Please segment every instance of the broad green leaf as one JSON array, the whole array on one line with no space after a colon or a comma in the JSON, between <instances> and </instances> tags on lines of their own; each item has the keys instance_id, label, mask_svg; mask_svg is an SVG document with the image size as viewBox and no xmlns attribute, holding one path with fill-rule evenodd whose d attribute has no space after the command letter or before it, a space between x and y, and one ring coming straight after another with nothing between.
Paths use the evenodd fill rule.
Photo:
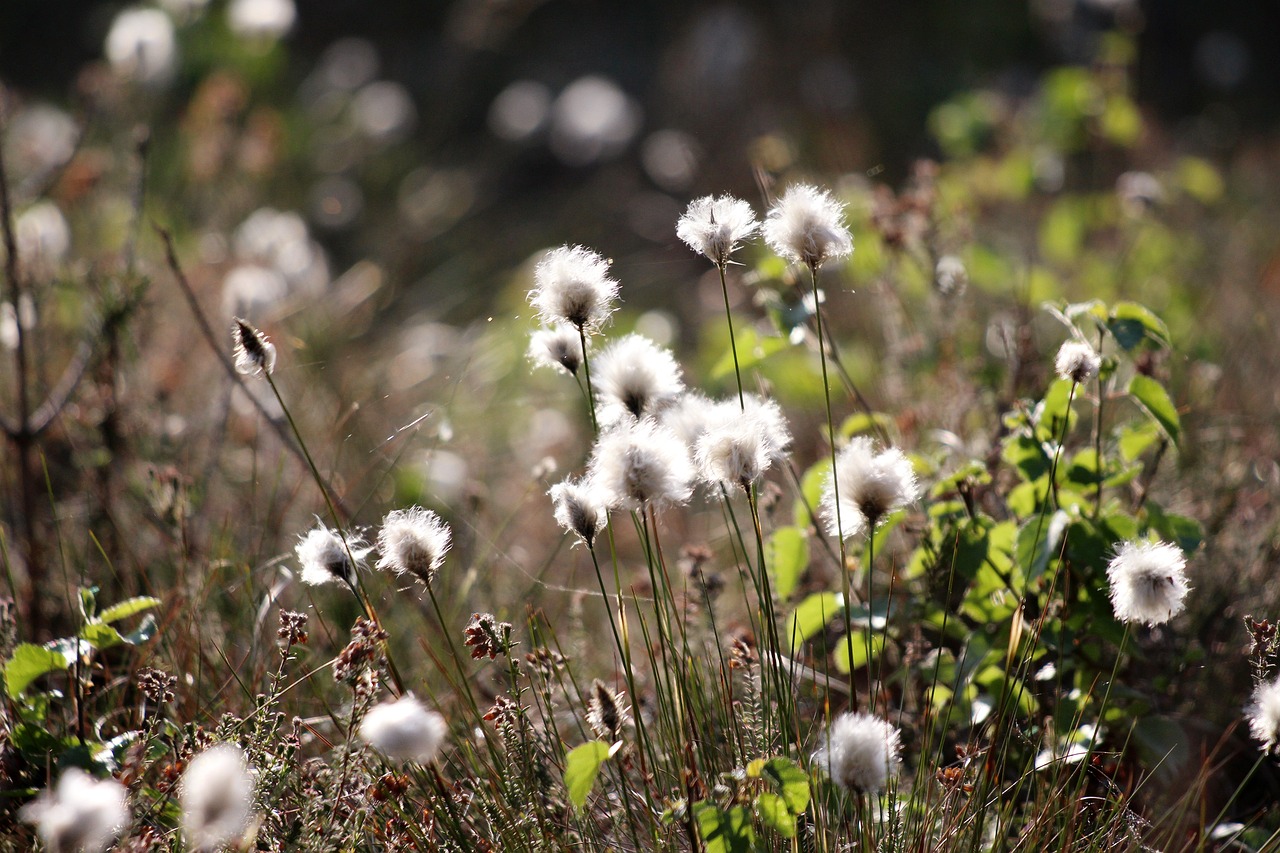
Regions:
<instances>
[{"instance_id":1,"label":"broad green leaf","mask_svg":"<svg viewBox=\"0 0 1280 853\"><path fill-rule=\"evenodd\" d=\"M792 760L782 757L774 757L765 762L761 775L772 783L774 789L780 796L791 814L798 815L806 810L810 800L810 787L808 773Z\"/></svg>"},{"instance_id":2,"label":"broad green leaf","mask_svg":"<svg viewBox=\"0 0 1280 853\"><path fill-rule=\"evenodd\" d=\"M1197 550L1203 541L1203 529L1198 521L1189 517L1173 514L1166 514L1160 506L1149 502L1146 506L1148 524L1163 540L1176 545L1188 555Z\"/></svg>"},{"instance_id":3,"label":"broad green leaf","mask_svg":"<svg viewBox=\"0 0 1280 853\"><path fill-rule=\"evenodd\" d=\"M579 810L583 808L592 789L601 767L609 756L610 745L602 741L591 741L575 748L568 753L565 766L564 779L570 802Z\"/></svg>"},{"instance_id":4,"label":"broad green leaf","mask_svg":"<svg viewBox=\"0 0 1280 853\"><path fill-rule=\"evenodd\" d=\"M1068 403L1072 401L1072 382L1064 379L1056 379L1050 385L1045 395L1041 411L1039 425L1045 439L1056 442L1062 434L1064 418L1074 422ZM1077 388L1077 398L1079 393Z\"/></svg>"},{"instance_id":5,"label":"broad green leaf","mask_svg":"<svg viewBox=\"0 0 1280 853\"><path fill-rule=\"evenodd\" d=\"M800 602L788 617L786 628L786 633L790 647L793 651L801 646L805 642L822 631L831 619L835 617L841 608L841 597L832 592L812 594Z\"/></svg>"},{"instance_id":6,"label":"broad green leaf","mask_svg":"<svg viewBox=\"0 0 1280 853\"><path fill-rule=\"evenodd\" d=\"M123 635L124 641L130 645L138 645L151 639L155 634L157 630L157 623L153 615L147 614L136 629Z\"/></svg>"},{"instance_id":7,"label":"broad green leaf","mask_svg":"<svg viewBox=\"0 0 1280 853\"><path fill-rule=\"evenodd\" d=\"M1125 425L1119 432L1118 445L1122 458L1126 461L1135 461L1160 438L1161 431L1158 425L1152 421L1143 421L1136 424Z\"/></svg>"},{"instance_id":8,"label":"broad green leaf","mask_svg":"<svg viewBox=\"0 0 1280 853\"><path fill-rule=\"evenodd\" d=\"M90 622L82 627L79 633L80 638L96 649L101 650L107 649L124 643L126 639L113 627L101 622Z\"/></svg>"},{"instance_id":9,"label":"broad green leaf","mask_svg":"<svg viewBox=\"0 0 1280 853\"><path fill-rule=\"evenodd\" d=\"M789 526L776 529L770 536L766 544L766 559L769 572L773 579L775 593L782 600L787 599L795 589L800 578L808 565L810 556L808 538L800 527Z\"/></svg>"},{"instance_id":10,"label":"broad green leaf","mask_svg":"<svg viewBox=\"0 0 1280 853\"><path fill-rule=\"evenodd\" d=\"M108 623L114 622L153 608L158 606L163 602L158 598L147 596L140 596L122 601L103 610L98 617L100 621Z\"/></svg>"},{"instance_id":11,"label":"broad green leaf","mask_svg":"<svg viewBox=\"0 0 1280 853\"><path fill-rule=\"evenodd\" d=\"M753 805L755 812L761 823L786 838L793 838L796 834L796 816L789 811L787 805L779 795L767 791L761 793L757 796Z\"/></svg>"},{"instance_id":12,"label":"broad green leaf","mask_svg":"<svg viewBox=\"0 0 1280 853\"><path fill-rule=\"evenodd\" d=\"M1180 441L1180 420L1176 409L1165 388L1156 380L1138 373L1130 381L1128 392L1133 398L1154 420L1176 446Z\"/></svg>"},{"instance_id":13,"label":"broad green leaf","mask_svg":"<svg viewBox=\"0 0 1280 853\"><path fill-rule=\"evenodd\" d=\"M1154 312L1139 303L1126 301L1115 304L1107 323L1108 329L1121 347L1127 351L1132 351L1145 339L1149 339L1165 349L1172 345L1167 325Z\"/></svg>"},{"instance_id":14,"label":"broad green leaf","mask_svg":"<svg viewBox=\"0 0 1280 853\"><path fill-rule=\"evenodd\" d=\"M711 802L704 801L694 804L693 808L706 853L748 853L755 847L755 834L752 824L750 812L744 806L734 806L726 811L719 808Z\"/></svg>"},{"instance_id":15,"label":"broad green leaf","mask_svg":"<svg viewBox=\"0 0 1280 853\"><path fill-rule=\"evenodd\" d=\"M866 631L853 631L834 642L832 651L835 665L839 672L847 674L852 670L859 669L878 659L884 648L884 634L872 632L870 638L870 649L868 649L868 636Z\"/></svg>"},{"instance_id":16,"label":"broad green leaf","mask_svg":"<svg viewBox=\"0 0 1280 853\"><path fill-rule=\"evenodd\" d=\"M862 434L883 432L891 436L896 429L896 425L893 419L887 414L858 412L847 417L840 426L838 434L847 439Z\"/></svg>"},{"instance_id":17,"label":"broad green leaf","mask_svg":"<svg viewBox=\"0 0 1280 853\"><path fill-rule=\"evenodd\" d=\"M91 620L95 618L96 612L96 596L98 591L98 587L82 587L78 589L80 609L82 619L87 620Z\"/></svg>"},{"instance_id":18,"label":"broad green leaf","mask_svg":"<svg viewBox=\"0 0 1280 853\"><path fill-rule=\"evenodd\" d=\"M796 499L794 514L796 527L807 528L816 521L812 513L817 511L831 471L831 462L829 458L818 461L805 471L801 481L801 496Z\"/></svg>"},{"instance_id":19,"label":"broad green leaf","mask_svg":"<svg viewBox=\"0 0 1280 853\"><path fill-rule=\"evenodd\" d=\"M1023 479L1031 483L1047 474L1050 466L1050 460L1041 444L1029 436L1018 433L1006 439L1001 455L1005 462L1018 470Z\"/></svg>"},{"instance_id":20,"label":"broad green leaf","mask_svg":"<svg viewBox=\"0 0 1280 853\"><path fill-rule=\"evenodd\" d=\"M4 667L4 673L7 691L10 698L17 699L34 680L48 673L66 669L71 662L66 655L57 650L28 643L24 643L17 646Z\"/></svg>"},{"instance_id":21,"label":"broad green leaf","mask_svg":"<svg viewBox=\"0 0 1280 853\"><path fill-rule=\"evenodd\" d=\"M1057 557L1060 550L1064 533L1069 523L1069 518L1065 512L1057 510L1048 518L1035 517L1025 522L1018 532L1015 552L1017 564L1021 567L1028 583L1035 581L1045 573L1051 560Z\"/></svg>"},{"instance_id":22,"label":"broad green leaf","mask_svg":"<svg viewBox=\"0 0 1280 853\"><path fill-rule=\"evenodd\" d=\"M736 335L736 348L739 370L744 372L770 356L788 347L789 343L786 338L777 336L762 336L753 328L748 326L739 330ZM733 373L735 368L733 348L726 346L726 350L710 370L710 379L715 380L723 379Z\"/></svg>"}]
</instances>

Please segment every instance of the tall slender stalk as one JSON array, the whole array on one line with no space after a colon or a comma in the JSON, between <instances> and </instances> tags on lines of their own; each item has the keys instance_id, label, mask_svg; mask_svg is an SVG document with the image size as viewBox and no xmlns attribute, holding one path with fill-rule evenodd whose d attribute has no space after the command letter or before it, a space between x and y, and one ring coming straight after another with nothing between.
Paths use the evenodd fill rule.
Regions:
<instances>
[{"instance_id":1,"label":"tall slender stalk","mask_svg":"<svg viewBox=\"0 0 1280 853\"><path fill-rule=\"evenodd\" d=\"M719 275L725 307L725 312L733 358L738 397L740 404L740 410L745 411L745 403L739 361L736 346L736 337L734 331L729 299L727 291L726 268L727 261L721 261L716 264Z\"/></svg>"}]
</instances>

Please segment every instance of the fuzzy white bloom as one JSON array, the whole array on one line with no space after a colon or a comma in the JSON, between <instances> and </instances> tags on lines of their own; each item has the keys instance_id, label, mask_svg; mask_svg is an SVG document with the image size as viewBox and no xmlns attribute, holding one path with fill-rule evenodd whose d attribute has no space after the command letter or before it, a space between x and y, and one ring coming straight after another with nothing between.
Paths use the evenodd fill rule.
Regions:
<instances>
[{"instance_id":1,"label":"fuzzy white bloom","mask_svg":"<svg viewBox=\"0 0 1280 853\"><path fill-rule=\"evenodd\" d=\"M48 272L64 261L69 251L71 237L69 225L58 207L51 201L41 201L34 204L17 217L14 223L14 229L19 259L29 269L34 269L43 273Z\"/></svg>"},{"instance_id":2,"label":"fuzzy white bloom","mask_svg":"<svg viewBox=\"0 0 1280 853\"><path fill-rule=\"evenodd\" d=\"M599 408L598 415L603 424L612 424L626 420L653 417L676 399L684 389L680 368L670 351L637 334L630 334L613 342L593 361L594 368L592 376Z\"/></svg>"},{"instance_id":3,"label":"fuzzy white bloom","mask_svg":"<svg viewBox=\"0 0 1280 853\"><path fill-rule=\"evenodd\" d=\"M687 449L672 432L649 421L621 425L605 433L598 439L589 464L589 478L607 507L634 510L687 502L691 495L694 472Z\"/></svg>"},{"instance_id":4,"label":"fuzzy white bloom","mask_svg":"<svg viewBox=\"0 0 1280 853\"><path fill-rule=\"evenodd\" d=\"M664 427L672 431L686 447L694 448L698 440L706 431L722 422L720 404L697 391L689 390L680 395L657 415L657 421Z\"/></svg>"},{"instance_id":5,"label":"fuzzy white bloom","mask_svg":"<svg viewBox=\"0 0 1280 853\"><path fill-rule=\"evenodd\" d=\"M831 195L829 191L805 184L790 186L770 209L763 227L763 235L766 241L777 254L815 269L827 261L851 255L853 248L852 236L844 223L844 205Z\"/></svg>"},{"instance_id":6,"label":"fuzzy white bloom","mask_svg":"<svg viewBox=\"0 0 1280 853\"><path fill-rule=\"evenodd\" d=\"M529 356L537 366L549 367L555 369L562 369L575 376L584 359L581 335L575 328L565 323L559 323L550 327L541 329L533 333L530 341Z\"/></svg>"},{"instance_id":7,"label":"fuzzy white bloom","mask_svg":"<svg viewBox=\"0 0 1280 853\"><path fill-rule=\"evenodd\" d=\"M55 789L44 791L39 798L23 807L20 814L24 821L36 825L36 832L48 850L54 853L102 853L130 821L126 788L114 779L97 780L78 768L71 768L64 772Z\"/></svg>"},{"instance_id":8,"label":"fuzzy white bloom","mask_svg":"<svg viewBox=\"0 0 1280 853\"><path fill-rule=\"evenodd\" d=\"M701 478L711 483L747 488L758 480L775 462L784 458L792 440L777 403L751 397L751 404L743 410L735 399L718 404L716 413L726 415L700 435L694 446L694 455Z\"/></svg>"},{"instance_id":9,"label":"fuzzy white bloom","mask_svg":"<svg viewBox=\"0 0 1280 853\"><path fill-rule=\"evenodd\" d=\"M814 755L814 761L837 784L847 789L867 793L874 793L883 789L889 780L896 777L899 771L901 743L899 730L884 720L862 713L845 713L833 721L825 736L823 744Z\"/></svg>"},{"instance_id":10,"label":"fuzzy white bloom","mask_svg":"<svg viewBox=\"0 0 1280 853\"><path fill-rule=\"evenodd\" d=\"M440 714L427 709L412 694L404 694L399 699L382 703L368 711L359 728L359 738L394 761L411 761L422 764L430 763L439 753L448 732L447 724Z\"/></svg>"},{"instance_id":11,"label":"fuzzy white bloom","mask_svg":"<svg viewBox=\"0 0 1280 853\"><path fill-rule=\"evenodd\" d=\"M227 22L231 31L242 38L261 41L275 41L287 34L294 24L297 16L297 11L293 0L233 0L227 10Z\"/></svg>"},{"instance_id":12,"label":"fuzzy white bloom","mask_svg":"<svg viewBox=\"0 0 1280 853\"><path fill-rule=\"evenodd\" d=\"M114 19L104 44L104 53L114 72L143 86L154 87L164 86L172 77L177 63L177 45L173 22L166 13L159 9L138 7L123 10Z\"/></svg>"},{"instance_id":13,"label":"fuzzy white bloom","mask_svg":"<svg viewBox=\"0 0 1280 853\"><path fill-rule=\"evenodd\" d=\"M945 296L958 296L963 294L967 287L969 279L967 270L959 257L950 254L939 257L935 269L935 285L939 293Z\"/></svg>"},{"instance_id":14,"label":"fuzzy white bloom","mask_svg":"<svg viewBox=\"0 0 1280 853\"><path fill-rule=\"evenodd\" d=\"M254 779L243 752L239 747L229 743L220 743L192 758L181 778L179 792L183 833L190 850L197 851L215 850L240 839L247 828L251 815Z\"/></svg>"},{"instance_id":15,"label":"fuzzy white bloom","mask_svg":"<svg viewBox=\"0 0 1280 853\"><path fill-rule=\"evenodd\" d=\"M410 575L429 587L443 562L451 544L451 531L435 512L416 506L407 509L395 510L386 515L377 538L377 549L380 556L376 568L392 570L401 575Z\"/></svg>"},{"instance_id":16,"label":"fuzzy white bloom","mask_svg":"<svg viewBox=\"0 0 1280 853\"><path fill-rule=\"evenodd\" d=\"M1259 684L1253 693L1252 702L1245 710L1250 730L1255 739L1261 742L1268 753L1274 752L1280 742L1280 678L1270 682Z\"/></svg>"},{"instance_id":17,"label":"fuzzy white bloom","mask_svg":"<svg viewBox=\"0 0 1280 853\"><path fill-rule=\"evenodd\" d=\"M896 447L877 452L873 441L866 437L856 437L838 454L835 464L835 476L828 476L821 503L830 535L848 539L870 530L888 513L917 499L920 490L910 460Z\"/></svg>"},{"instance_id":18,"label":"fuzzy white bloom","mask_svg":"<svg viewBox=\"0 0 1280 853\"><path fill-rule=\"evenodd\" d=\"M575 533L589 548L593 547L594 538L608 524L607 506L599 491L589 479L576 481L569 478L551 488L548 493L554 503L554 518L567 531Z\"/></svg>"},{"instance_id":19,"label":"fuzzy white bloom","mask_svg":"<svg viewBox=\"0 0 1280 853\"><path fill-rule=\"evenodd\" d=\"M676 235L693 250L706 257L719 267L727 264L731 254L737 250L741 241L748 239L758 231L759 224L750 205L744 201L728 195L716 197L707 196L691 201L685 213L677 220Z\"/></svg>"},{"instance_id":20,"label":"fuzzy white bloom","mask_svg":"<svg viewBox=\"0 0 1280 853\"><path fill-rule=\"evenodd\" d=\"M276 348L262 332L243 319L235 318L233 322L232 331L234 346L235 369L243 375L265 375L273 373L276 361Z\"/></svg>"},{"instance_id":21,"label":"fuzzy white bloom","mask_svg":"<svg viewBox=\"0 0 1280 853\"><path fill-rule=\"evenodd\" d=\"M1060 378L1077 383L1084 383L1097 376L1102 362L1101 356L1086 342L1075 340L1068 340L1060 347L1055 360L1055 372Z\"/></svg>"},{"instance_id":22,"label":"fuzzy white bloom","mask_svg":"<svg viewBox=\"0 0 1280 853\"><path fill-rule=\"evenodd\" d=\"M300 539L294 550L302 567L301 580L308 585L320 585L339 580L354 584L356 571L371 550L363 538L355 534L350 534L345 538L317 521L317 526Z\"/></svg>"},{"instance_id":23,"label":"fuzzy white bloom","mask_svg":"<svg viewBox=\"0 0 1280 853\"><path fill-rule=\"evenodd\" d=\"M1185 556L1179 547L1161 542L1125 543L1119 545L1115 556L1108 565L1107 573L1110 584L1110 597L1116 617L1123 622L1142 622L1151 626L1163 624L1183 610L1185 598L1190 589L1185 572Z\"/></svg>"},{"instance_id":24,"label":"fuzzy white bloom","mask_svg":"<svg viewBox=\"0 0 1280 853\"><path fill-rule=\"evenodd\" d=\"M535 288L529 293L529 299L544 324L551 325L562 322L570 324L575 328L593 331L602 326L614 309L619 287L618 282L608 277L609 262L595 252L580 246L562 246L547 253L535 268Z\"/></svg>"}]
</instances>

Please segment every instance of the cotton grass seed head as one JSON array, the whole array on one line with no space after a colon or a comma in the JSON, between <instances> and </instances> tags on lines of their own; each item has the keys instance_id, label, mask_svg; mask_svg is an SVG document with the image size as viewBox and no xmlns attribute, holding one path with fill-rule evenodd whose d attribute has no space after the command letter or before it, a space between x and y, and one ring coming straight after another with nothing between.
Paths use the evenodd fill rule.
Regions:
<instances>
[{"instance_id":1,"label":"cotton grass seed head","mask_svg":"<svg viewBox=\"0 0 1280 853\"><path fill-rule=\"evenodd\" d=\"M727 264L731 255L738 249L741 242L750 238L760 228L750 204L727 194L717 197L707 196L691 201L685 213L677 220L676 235L692 249L722 267Z\"/></svg>"},{"instance_id":2,"label":"cotton grass seed head","mask_svg":"<svg viewBox=\"0 0 1280 853\"><path fill-rule=\"evenodd\" d=\"M1069 340L1060 347L1055 360L1055 372L1061 378L1079 384L1089 381L1098 375L1102 361L1101 356L1086 342L1075 340Z\"/></svg>"},{"instance_id":3,"label":"cotton grass seed head","mask_svg":"<svg viewBox=\"0 0 1280 853\"><path fill-rule=\"evenodd\" d=\"M868 437L856 437L837 455L834 477L828 476L821 503L830 535L848 539L873 529L888 513L917 499L920 490L910 460L896 447L877 452L874 442Z\"/></svg>"},{"instance_id":4,"label":"cotton grass seed head","mask_svg":"<svg viewBox=\"0 0 1280 853\"><path fill-rule=\"evenodd\" d=\"M416 506L407 509L395 510L387 514L378 535L377 546L379 557L376 568L394 571L400 575L410 576L427 586L432 583L451 545L451 533L449 527L432 511Z\"/></svg>"},{"instance_id":5,"label":"cotton grass seed head","mask_svg":"<svg viewBox=\"0 0 1280 853\"><path fill-rule=\"evenodd\" d=\"M594 331L600 328L612 313L619 288L618 282L608 277L609 262L595 252L580 246L563 246L547 253L539 263L535 271L535 289L528 295L543 324L567 323L579 330Z\"/></svg>"},{"instance_id":6,"label":"cotton grass seed head","mask_svg":"<svg viewBox=\"0 0 1280 853\"><path fill-rule=\"evenodd\" d=\"M359 728L359 738L392 760L429 764L438 755L448 733L447 724L441 715L424 707L412 694L405 694L398 699L380 704L367 712Z\"/></svg>"},{"instance_id":7,"label":"cotton grass seed head","mask_svg":"<svg viewBox=\"0 0 1280 853\"><path fill-rule=\"evenodd\" d=\"M577 535L588 548L593 547L595 537L607 524L608 518L606 504L599 491L589 479L577 481L568 479L550 488L549 494L553 502L555 519L564 529Z\"/></svg>"},{"instance_id":8,"label":"cotton grass seed head","mask_svg":"<svg viewBox=\"0 0 1280 853\"><path fill-rule=\"evenodd\" d=\"M852 236L844 223L844 206L826 190L804 184L790 186L770 209L763 226L763 236L770 247L783 258L802 263L815 270L827 261L849 256L853 250Z\"/></svg>"},{"instance_id":9,"label":"cotton grass seed head","mask_svg":"<svg viewBox=\"0 0 1280 853\"><path fill-rule=\"evenodd\" d=\"M1250 730L1254 738L1260 742L1267 753L1274 753L1280 743L1280 678L1272 681L1259 684L1253 693L1252 702L1245 710Z\"/></svg>"},{"instance_id":10,"label":"cotton grass seed head","mask_svg":"<svg viewBox=\"0 0 1280 853\"><path fill-rule=\"evenodd\" d=\"M100 853L106 849L129 822L126 788L114 779L97 780L78 768L70 768L62 776L54 789L45 791L34 801L23 807L20 812L21 819L36 826L36 832L48 850L54 853Z\"/></svg>"},{"instance_id":11,"label":"cotton grass seed head","mask_svg":"<svg viewBox=\"0 0 1280 853\"><path fill-rule=\"evenodd\" d=\"M295 547L295 553L302 567L301 580L308 585L320 585L339 580L353 586L356 579L356 572L372 549L368 547L363 537L356 534L348 534L346 538L317 521L317 526L302 537Z\"/></svg>"},{"instance_id":12,"label":"cotton grass seed head","mask_svg":"<svg viewBox=\"0 0 1280 853\"><path fill-rule=\"evenodd\" d=\"M232 333L234 344L234 361L237 372L244 375L266 375L274 372L276 360L276 349L262 332L243 319L235 318L233 322Z\"/></svg>"},{"instance_id":13,"label":"cotton grass seed head","mask_svg":"<svg viewBox=\"0 0 1280 853\"><path fill-rule=\"evenodd\" d=\"M940 295L946 297L959 296L963 294L967 288L969 278L967 270L962 260L954 255L944 255L938 259L935 269L935 286Z\"/></svg>"},{"instance_id":14,"label":"cotton grass seed head","mask_svg":"<svg viewBox=\"0 0 1280 853\"><path fill-rule=\"evenodd\" d=\"M179 789L179 803L181 808L183 833L192 851L212 851L242 838L247 828L251 814L254 780L243 751L231 743L222 743L205 750L191 760L181 778Z\"/></svg>"},{"instance_id":15,"label":"cotton grass seed head","mask_svg":"<svg viewBox=\"0 0 1280 853\"><path fill-rule=\"evenodd\" d=\"M535 366L566 370L570 375L576 375L584 360L581 336L575 328L565 323L561 323L533 332L530 342L529 355Z\"/></svg>"},{"instance_id":16,"label":"cotton grass seed head","mask_svg":"<svg viewBox=\"0 0 1280 853\"><path fill-rule=\"evenodd\" d=\"M1163 624L1183 610L1185 598L1190 589L1185 572L1185 556L1179 547L1163 542L1120 543L1107 569L1112 607L1117 618L1125 623L1141 622L1151 626Z\"/></svg>"},{"instance_id":17,"label":"cotton grass seed head","mask_svg":"<svg viewBox=\"0 0 1280 853\"><path fill-rule=\"evenodd\" d=\"M773 401L761 402L753 397L752 405L741 411L736 400L719 404L720 409L733 416L723 418L700 435L694 445L694 456L700 476L709 483L748 488L765 474L774 462L785 457L791 439L780 411Z\"/></svg>"},{"instance_id":18,"label":"cotton grass seed head","mask_svg":"<svg viewBox=\"0 0 1280 853\"><path fill-rule=\"evenodd\" d=\"M677 398L684 389L681 369L670 352L641 335L631 334L612 342L593 362L593 377L601 422L608 424L653 417Z\"/></svg>"},{"instance_id":19,"label":"cotton grass seed head","mask_svg":"<svg viewBox=\"0 0 1280 853\"><path fill-rule=\"evenodd\" d=\"M640 510L646 508L685 503L691 496L694 471L686 448L672 432L647 421L621 425L601 435L596 444L589 466L589 479L599 491L601 498L610 509Z\"/></svg>"},{"instance_id":20,"label":"cotton grass seed head","mask_svg":"<svg viewBox=\"0 0 1280 853\"><path fill-rule=\"evenodd\" d=\"M853 791L873 793L883 790L890 779L896 778L899 771L901 743L899 730L887 722L866 714L856 713L845 713L833 721L825 736L823 743L814 756L814 761L837 785Z\"/></svg>"}]
</instances>

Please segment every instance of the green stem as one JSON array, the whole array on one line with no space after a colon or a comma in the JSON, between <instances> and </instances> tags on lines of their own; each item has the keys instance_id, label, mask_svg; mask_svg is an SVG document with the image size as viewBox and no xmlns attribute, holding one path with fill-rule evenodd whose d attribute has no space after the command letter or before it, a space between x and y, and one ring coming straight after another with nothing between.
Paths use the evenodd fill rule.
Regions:
<instances>
[{"instance_id":1,"label":"green stem","mask_svg":"<svg viewBox=\"0 0 1280 853\"><path fill-rule=\"evenodd\" d=\"M721 284L725 307L726 318L734 364L740 410L745 411L745 403L738 357L736 349L736 337L734 331L727 288L726 273L726 262L721 262L716 264Z\"/></svg>"}]
</instances>

